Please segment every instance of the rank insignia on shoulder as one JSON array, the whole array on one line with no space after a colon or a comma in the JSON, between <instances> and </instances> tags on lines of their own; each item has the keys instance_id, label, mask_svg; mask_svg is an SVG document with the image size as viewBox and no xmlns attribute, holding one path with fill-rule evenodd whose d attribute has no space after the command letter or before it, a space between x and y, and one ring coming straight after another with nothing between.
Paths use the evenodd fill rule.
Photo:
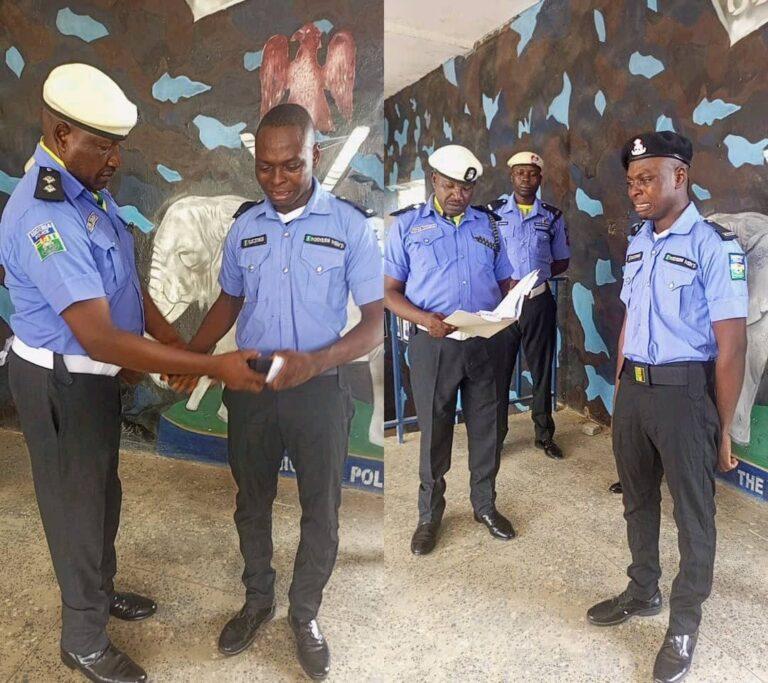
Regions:
<instances>
[{"instance_id":1,"label":"rank insignia on shoulder","mask_svg":"<svg viewBox=\"0 0 768 683\"><path fill-rule=\"evenodd\" d=\"M53 222L47 222L37 226L28 232L28 236L34 247L41 261L56 253L65 252L66 248L60 235Z\"/></svg>"},{"instance_id":2,"label":"rank insignia on shoulder","mask_svg":"<svg viewBox=\"0 0 768 683\"><path fill-rule=\"evenodd\" d=\"M706 220L704 221L714 229L723 241L735 240L737 236L736 233L713 221L704 219Z\"/></svg>"},{"instance_id":3,"label":"rank insignia on shoulder","mask_svg":"<svg viewBox=\"0 0 768 683\"><path fill-rule=\"evenodd\" d=\"M231 216L236 219L252 207L263 203L264 199L253 201L247 201L240 205L236 212Z\"/></svg>"},{"instance_id":4,"label":"rank insignia on shoulder","mask_svg":"<svg viewBox=\"0 0 768 683\"><path fill-rule=\"evenodd\" d=\"M336 198L350 205L356 209L361 213L367 217L365 218L370 218L376 215L375 211L363 206L356 203L350 200L343 196L339 196Z\"/></svg>"},{"instance_id":5,"label":"rank insignia on shoulder","mask_svg":"<svg viewBox=\"0 0 768 683\"><path fill-rule=\"evenodd\" d=\"M730 280L746 280L746 258L744 254L736 253L730 253L729 256Z\"/></svg>"},{"instance_id":6,"label":"rank insignia on shoulder","mask_svg":"<svg viewBox=\"0 0 768 683\"><path fill-rule=\"evenodd\" d=\"M500 208L504 206L506 202L506 200L502 198L498 198L494 200L486 205L486 208L493 212L497 212Z\"/></svg>"},{"instance_id":7,"label":"rank insignia on shoulder","mask_svg":"<svg viewBox=\"0 0 768 683\"><path fill-rule=\"evenodd\" d=\"M643 225L643 220L632 225L629 230L629 235L634 236L639 232Z\"/></svg>"},{"instance_id":8,"label":"rank insignia on shoulder","mask_svg":"<svg viewBox=\"0 0 768 683\"><path fill-rule=\"evenodd\" d=\"M53 169L47 168L40 168L38 174L34 197L46 201L64 201L65 197L61 185L61 176L59 172Z\"/></svg>"},{"instance_id":9,"label":"rank insignia on shoulder","mask_svg":"<svg viewBox=\"0 0 768 683\"><path fill-rule=\"evenodd\" d=\"M552 220L555 221L562 216L562 211L556 207L552 205L548 204L544 202L540 202L540 204L543 208L551 213L553 217Z\"/></svg>"},{"instance_id":10,"label":"rank insignia on shoulder","mask_svg":"<svg viewBox=\"0 0 768 683\"><path fill-rule=\"evenodd\" d=\"M495 210L491 208L491 204L486 205L472 205L472 209L473 208L492 217L493 218L498 221L501 217Z\"/></svg>"},{"instance_id":11,"label":"rank insignia on shoulder","mask_svg":"<svg viewBox=\"0 0 768 683\"><path fill-rule=\"evenodd\" d=\"M256 236L242 239L241 242L241 249L244 249L256 246L259 246L267 244L267 235L265 234Z\"/></svg>"},{"instance_id":12,"label":"rank insignia on shoulder","mask_svg":"<svg viewBox=\"0 0 768 683\"><path fill-rule=\"evenodd\" d=\"M390 213L390 216L397 216L408 212L412 210L419 209L425 206L425 202L419 202L402 208Z\"/></svg>"}]
</instances>

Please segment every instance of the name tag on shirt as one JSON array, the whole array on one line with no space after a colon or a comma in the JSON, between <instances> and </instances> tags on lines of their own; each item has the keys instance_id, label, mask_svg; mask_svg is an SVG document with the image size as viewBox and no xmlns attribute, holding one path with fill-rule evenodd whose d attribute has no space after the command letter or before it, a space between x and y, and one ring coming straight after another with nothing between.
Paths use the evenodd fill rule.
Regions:
<instances>
[{"instance_id":1,"label":"name tag on shirt","mask_svg":"<svg viewBox=\"0 0 768 683\"><path fill-rule=\"evenodd\" d=\"M265 245L267 242L267 236L268 235L264 234L248 238L241 239L241 248L244 249L256 246Z\"/></svg>"},{"instance_id":2,"label":"name tag on shirt","mask_svg":"<svg viewBox=\"0 0 768 683\"><path fill-rule=\"evenodd\" d=\"M414 234L429 230L436 229L438 224L427 224L429 225L416 226L412 227L410 233Z\"/></svg>"},{"instance_id":3,"label":"name tag on shirt","mask_svg":"<svg viewBox=\"0 0 768 683\"><path fill-rule=\"evenodd\" d=\"M329 236L315 235L307 234L304 238L304 242L341 250L345 250L346 246L345 242L336 239Z\"/></svg>"},{"instance_id":4,"label":"name tag on shirt","mask_svg":"<svg viewBox=\"0 0 768 683\"><path fill-rule=\"evenodd\" d=\"M697 270L697 263L685 257L668 253L664 257L664 261L676 264L693 270Z\"/></svg>"},{"instance_id":5,"label":"name tag on shirt","mask_svg":"<svg viewBox=\"0 0 768 683\"><path fill-rule=\"evenodd\" d=\"M632 254L628 254L626 258L626 263L630 263L641 260L643 255L643 252L637 252Z\"/></svg>"}]
</instances>

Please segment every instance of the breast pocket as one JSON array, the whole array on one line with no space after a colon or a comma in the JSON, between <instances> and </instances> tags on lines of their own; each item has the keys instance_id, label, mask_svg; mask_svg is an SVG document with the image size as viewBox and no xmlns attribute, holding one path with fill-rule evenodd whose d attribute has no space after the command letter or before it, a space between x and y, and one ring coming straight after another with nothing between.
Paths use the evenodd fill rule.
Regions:
<instances>
[{"instance_id":1,"label":"breast pocket","mask_svg":"<svg viewBox=\"0 0 768 683\"><path fill-rule=\"evenodd\" d=\"M494 248L500 248L502 245L495 245L493 235L490 231L486 231L481 229L472 229L473 242L470 247L473 252L473 261L482 267L493 269L496 252Z\"/></svg>"},{"instance_id":2,"label":"breast pocket","mask_svg":"<svg viewBox=\"0 0 768 683\"><path fill-rule=\"evenodd\" d=\"M696 276L696 271L689 268L663 263L660 269L660 275L664 292L659 293L661 301L657 302L661 311L671 316L678 317L685 317L689 309L694 280Z\"/></svg>"},{"instance_id":3,"label":"breast pocket","mask_svg":"<svg viewBox=\"0 0 768 683\"><path fill-rule=\"evenodd\" d=\"M537 256L546 258L551 260L551 235L548 230L536 228L534 231L534 249L536 250Z\"/></svg>"},{"instance_id":4,"label":"breast pocket","mask_svg":"<svg viewBox=\"0 0 768 683\"><path fill-rule=\"evenodd\" d=\"M429 271L437 268L447 262L447 256L445 252L445 246L442 232L434 231L435 232L415 235L410 238L408 250L411 263L414 270L421 271Z\"/></svg>"},{"instance_id":5,"label":"breast pocket","mask_svg":"<svg viewBox=\"0 0 768 683\"><path fill-rule=\"evenodd\" d=\"M92 252L97 269L101 276L105 292L109 296L125 285L127 270L117 240L101 230L97 229L91 233L90 238L93 246Z\"/></svg>"},{"instance_id":6,"label":"breast pocket","mask_svg":"<svg viewBox=\"0 0 768 683\"><path fill-rule=\"evenodd\" d=\"M266 264L271 248L269 245L263 245L241 249L238 258L238 264L242 271L246 301L255 301L259 300L260 284L265 278L266 274Z\"/></svg>"},{"instance_id":7,"label":"breast pocket","mask_svg":"<svg viewBox=\"0 0 768 683\"><path fill-rule=\"evenodd\" d=\"M309 243L304 243L301 252L301 258L307 274L304 300L325 303L329 303L329 295L335 300L339 298L331 289L332 283L338 286L343 280L343 268L345 260L345 250Z\"/></svg>"},{"instance_id":8,"label":"breast pocket","mask_svg":"<svg viewBox=\"0 0 768 683\"><path fill-rule=\"evenodd\" d=\"M624 264L623 283L620 295L622 301L629 309L633 293L637 294L639 287L638 288L642 275L642 270L643 262L640 260L635 262Z\"/></svg>"}]
</instances>

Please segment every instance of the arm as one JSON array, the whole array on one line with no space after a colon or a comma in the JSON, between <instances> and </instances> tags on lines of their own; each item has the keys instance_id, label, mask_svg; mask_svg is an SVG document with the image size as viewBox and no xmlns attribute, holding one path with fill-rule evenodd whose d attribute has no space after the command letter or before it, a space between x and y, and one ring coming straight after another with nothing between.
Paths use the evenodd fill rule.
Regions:
<instances>
[{"instance_id":1,"label":"arm","mask_svg":"<svg viewBox=\"0 0 768 683\"><path fill-rule=\"evenodd\" d=\"M207 313L200 327L188 346L189 350L201 353L209 353L235 323L244 303L244 297L230 295L222 290L219 296Z\"/></svg>"},{"instance_id":2,"label":"arm","mask_svg":"<svg viewBox=\"0 0 768 683\"><path fill-rule=\"evenodd\" d=\"M166 320L149 294L143 286L142 288L146 331L155 339L161 343L175 346L179 349L184 343L182 339L170 323Z\"/></svg>"},{"instance_id":3,"label":"arm","mask_svg":"<svg viewBox=\"0 0 768 683\"><path fill-rule=\"evenodd\" d=\"M716 405L720 419L722 432L718 463L719 469L724 472L734 469L739 463L731 454L730 429L743 382L747 341L746 334L746 318L735 318L713 322L713 330L718 346L718 355L715 368Z\"/></svg>"},{"instance_id":4,"label":"arm","mask_svg":"<svg viewBox=\"0 0 768 683\"><path fill-rule=\"evenodd\" d=\"M443 323L444 315L439 313L432 313L422 310L411 303L404 295L405 283L392 277L384 275L384 303L387 308L401 318L426 328L432 337L444 337L457 329L453 326Z\"/></svg>"},{"instance_id":5,"label":"arm","mask_svg":"<svg viewBox=\"0 0 768 683\"><path fill-rule=\"evenodd\" d=\"M555 277L560 275L566 271L569 265L569 258L554 260L551 264L551 277Z\"/></svg>"}]
</instances>

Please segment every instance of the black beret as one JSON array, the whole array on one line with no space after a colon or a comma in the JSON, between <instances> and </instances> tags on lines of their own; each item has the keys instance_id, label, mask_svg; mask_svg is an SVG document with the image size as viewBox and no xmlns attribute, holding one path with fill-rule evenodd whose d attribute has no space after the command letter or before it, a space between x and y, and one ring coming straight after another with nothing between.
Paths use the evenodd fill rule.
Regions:
<instances>
[{"instance_id":1,"label":"black beret","mask_svg":"<svg viewBox=\"0 0 768 683\"><path fill-rule=\"evenodd\" d=\"M623 164L626 170L630 163L636 160L654 157L668 157L678 159L690 166L693 155L692 141L672 131L663 131L661 132L649 132L634 136L623 146L621 156Z\"/></svg>"}]
</instances>

